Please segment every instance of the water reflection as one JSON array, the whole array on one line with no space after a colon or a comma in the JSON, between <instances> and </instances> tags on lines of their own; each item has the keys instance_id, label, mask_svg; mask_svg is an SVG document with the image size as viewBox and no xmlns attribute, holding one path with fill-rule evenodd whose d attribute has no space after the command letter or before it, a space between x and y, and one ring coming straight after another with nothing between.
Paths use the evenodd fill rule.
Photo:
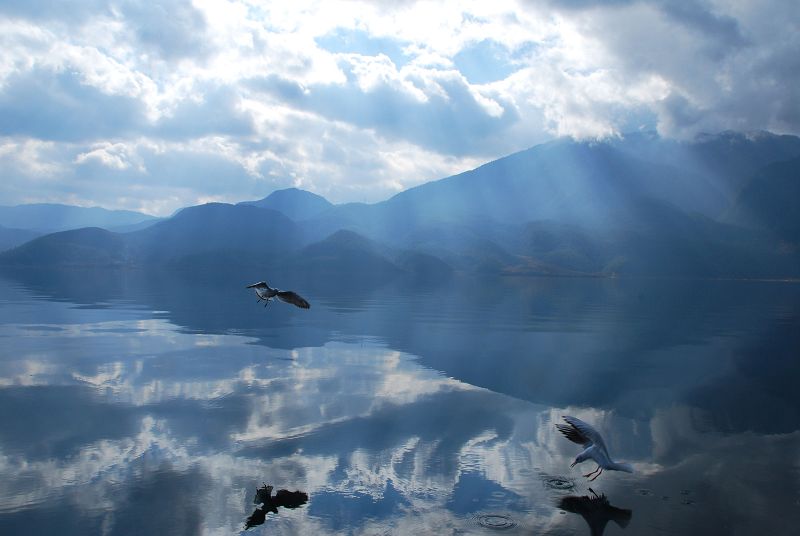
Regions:
<instances>
[{"instance_id":1,"label":"water reflection","mask_svg":"<svg viewBox=\"0 0 800 536\"><path fill-rule=\"evenodd\" d=\"M413 294L392 286L333 295L311 288L315 306L310 312L284 308L281 315L253 314L252 297L240 293L240 276L214 279L203 284L162 274L129 274L117 284L73 285L69 275L40 280L30 274L0 281L0 533L131 533L226 534L244 531L242 520L252 512L252 493L262 482L289 483L312 497L304 508L282 509L248 530L296 534L455 533L486 531L508 522L508 531L562 534L587 532L583 518L559 513L560 500L592 497L577 471L566 470L575 453L552 424L571 414L601 428L611 451L636 465L637 474L605 474L599 491L636 512L625 532L678 534L781 533L800 522L798 394L790 386L800 379L796 361L798 289L715 283L682 289L656 288L643 282L498 280L489 296L471 281L451 282ZM565 376L576 380L565 389Z\"/></svg>"},{"instance_id":2,"label":"water reflection","mask_svg":"<svg viewBox=\"0 0 800 536\"><path fill-rule=\"evenodd\" d=\"M632 517L632 510L619 508L612 505L604 494L599 495L589 488L589 495L564 497L559 500L558 507L570 512L580 515L589 526L591 536L602 536L608 523L613 520L621 529L627 527Z\"/></svg>"},{"instance_id":3,"label":"water reflection","mask_svg":"<svg viewBox=\"0 0 800 536\"><path fill-rule=\"evenodd\" d=\"M281 488L274 496L272 494L273 486L265 484L262 487L257 489L255 495L253 502L259 505L245 521L245 528L248 529L256 526L261 525L265 522L267 513L278 514L278 508L294 509L308 503L308 494L297 490L293 492Z\"/></svg>"}]
</instances>

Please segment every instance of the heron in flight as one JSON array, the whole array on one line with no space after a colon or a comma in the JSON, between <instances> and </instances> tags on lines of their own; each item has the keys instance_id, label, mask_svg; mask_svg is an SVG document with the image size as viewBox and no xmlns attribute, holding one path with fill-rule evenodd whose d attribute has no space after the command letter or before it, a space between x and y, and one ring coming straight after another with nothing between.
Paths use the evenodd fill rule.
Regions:
<instances>
[{"instance_id":1,"label":"heron in flight","mask_svg":"<svg viewBox=\"0 0 800 536\"><path fill-rule=\"evenodd\" d=\"M576 457L570 468L590 458L598 464L598 468L583 476L593 481L606 469L634 473L633 467L629 464L616 462L611 459L604 441L600 433L589 424L575 417L569 416L563 416L564 421L568 424L556 424L557 429L569 440L583 446L584 450Z\"/></svg>"},{"instance_id":2,"label":"heron in flight","mask_svg":"<svg viewBox=\"0 0 800 536\"><path fill-rule=\"evenodd\" d=\"M266 283L266 282L262 281L248 286L245 288L253 288L258 298L258 302L265 300L265 308L272 299L276 297L282 301L292 304L300 308L307 309L311 308L309 302L293 291L284 291L272 288Z\"/></svg>"}]
</instances>

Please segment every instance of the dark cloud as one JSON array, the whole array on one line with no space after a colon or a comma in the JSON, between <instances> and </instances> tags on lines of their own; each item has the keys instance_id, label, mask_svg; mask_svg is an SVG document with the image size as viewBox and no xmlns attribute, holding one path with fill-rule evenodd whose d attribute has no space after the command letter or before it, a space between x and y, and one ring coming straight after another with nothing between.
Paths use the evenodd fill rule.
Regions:
<instances>
[{"instance_id":1,"label":"dark cloud","mask_svg":"<svg viewBox=\"0 0 800 536\"><path fill-rule=\"evenodd\" d=\"M10 77L5 88L0 93L0 135L13 136L28 136L44 140L67 141L90 141L139 135L154 136L167 139L193 139L211 135L250 136L254 131L252 117L237 108L239 95L229 87L208 86L201 88L199 100L187 98L177 104L174 110L154 124L147 120L145 105L139 98L107 94L84 81L79 73L71 71L36 70Z\"/></svg>"},{"instance_id":2,"label":"dark cloud","mask_svg":"<svg viewBox=\"0 0 800 536\"><path fill-rule=\"evenodd\" d=\"M705 42L700 46L707 53L719 59L736 47L742 46L748 43L737 20L730 16L714 12L711 5L703 0L686 0L678 2L667 0L551 0L550 4L557 8L573 11L590 10L613 10L617 8L637 5L644 6L650 5L665 15L674 23L685 29L695 32ZM615 31L615 27L609 27L609 31ZM639 51L647 53L652 50Z\"/></svg>"},{"instance_id":3,"label":"dark cloud","mask_svg":"<svg viewBox=\"0 0 800 536\"><path fill-rule=\"evenodd\" d=\"M123 136L144 129L145 108L141 101L132 97L109 95L92 86L85 84L78 73L70 71L57 72L41 69L34 70L10 77L0 94L0 134L10 136L29 136L43 140L76 141Z\"/></svg>"},{"instance_id":4,"label":"dark cloud","mask_svg":"<svg viewBox=\"0 0 800 536\"><path fill-rule=\"evenodd\" d=\"M33 0L27 1L10 0L0 3L0 15L34 21L43 21L65 23L72 25L83 23L100 15L124 21L138 43L159 57L168 60L174 60L186 57L202 57L210 52L206 36L207 25L202 13L195 8L189 0L160 0L156 2L124 1L117 3L104 0L62 0L55 2L44 0Z\"/></svg>"},{"instance_id":5,"label":"dark cloud","mask_svg":"<svg viewBox=\"0 0 800 536\"><path fill-rule=\"evenodd\" d=\"M382 136L405 140L431 150L453 155L484 154L497 149L499 134L519 119L516 108L510 103L500 101L503 111L499 117L493 117L476 99L462 78L446 74L435 79L445 94L428 93L426 102L418 100L407 89L385 82L367 90L360 89L352 70L347 70L348 80L344 85L317 85L306 88L276 75L250 80L251 87L268 93L295 107L315 112L329 119L339 120L361 127L374 129ZM423 88L426 81L411 76L409 81Z\"/></svg>"},{"instance_id":6,"label":"dark cloud","mask_svg":"<svg viewBox=\"0 0 800 536\"><path fill-rule=\"evenodd\" d=\"M788 29L800 22L800 13L781 2L771 2L760 6L741 4L736 12L719 8L701 0L679 2L653 1L626 2L631 9L605 8L602 2L555 2L561 8L582 9L583 31L604 45L617 63L606 67L616 69L622 80L632 81L655 75L669 86L669 97L648 104L658 115L658 130L666 136L690 137L701 131L776 129L781 132L800 132L796 102L798 94L796 81L800 75L797 51L800 39Z\"/></svg>"},{"instance_id":7,"label":"dark cloud","mask_svg":"<svg viewBox=\"0 0 800 536\"><path fill-rule=\"evenodd\" d=\"M683 96L679 94L672 93L660 103L658 108L662 122L662 128L671 132L678 132L690 129L700 121L702 117L702 112L695 107Z\"/></svg>"},{"instance_id":8,"label":"dark cloud","mask_svg":"<svg viewBox=\"0 0 800 536\"><path fill-rule=\"evenodd\" d=\"M718 41L723 45L730 47L744 45L747 41L742 34L738 22L732 17L716 14L710 11L703 3L695 1L669 2L659 2L659 8L666 14L676 21L710 39Z\"/></svg>"},{"instance_id":9,"label":"dark cloud","mask_svg":"<svg viewBox=\"0 0 800 536\"><path fill-rule=\"evenodd\" d=\"M570 10L581 10L604 7L627 5L637 2L637 0L549 0L548 4L557 8L562 8ZM525 2L528 4L534 4L534 2Z\"/></svg>"}]
</instances>

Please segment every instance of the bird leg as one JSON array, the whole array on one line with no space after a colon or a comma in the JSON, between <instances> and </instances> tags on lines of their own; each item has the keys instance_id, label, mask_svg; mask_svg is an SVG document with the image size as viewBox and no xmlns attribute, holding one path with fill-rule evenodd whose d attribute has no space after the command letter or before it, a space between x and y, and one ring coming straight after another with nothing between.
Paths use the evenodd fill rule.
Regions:
<instances>
[{"instance_id":1,"label":"bird leg","mask_svg":"<svg viewBox=\"0 0 800 536\"><path fill-rule=\"evenodd\" d=\"M593 477L589 479L589 481L593 481L602 474L603 470L602 467L599 467L599 472Z\"/></svg>"},{"instance_id":2,"label":"bird leg","mask_svg":"<svg viewBox=\"0 0 800 536\"><path fill-rule=\"evenodd\" d=\"M598 464L598 467L593 471L587 474L583 475L583 476L588 478L589 477L600 470L601 468Z\"/></svg>"}]
</instances>

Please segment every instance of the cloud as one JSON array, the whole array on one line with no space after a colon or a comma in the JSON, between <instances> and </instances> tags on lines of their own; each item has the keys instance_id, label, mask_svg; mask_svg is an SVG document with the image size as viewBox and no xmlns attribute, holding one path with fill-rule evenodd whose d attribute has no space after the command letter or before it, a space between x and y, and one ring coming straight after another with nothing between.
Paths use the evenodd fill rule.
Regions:
<instances>
[{"instance_id":1,"label":"cloud","mask_svg":"<svg viewBox=\"0 0 800 536\"><path fill-rule=\"evenodd\" d=\"M482 154L497 152L497 138L508 124L519 120L514 107L483 94L468 84L457 71L430 72L422 69L401 74L387 58L370 59L358 56L343 58L342 66L348 80L343 84L331 84L303 87L275 76L251 81L254 88L261 90L298 108L318 114L326 118L373 130L386 138L404 140L429 150L451 155Z\"/></svg>"},{"instance_id":2,"label":"cloud","mask_svg":"<svg viewBox=\"0 0 800 536\"><path fill-rule=\"evenodd\" d=\"M457 53L453 58L454 65L463 76L472 83L481 84L505 79L516 71L517 67L512 63L510 51L505 46L491 39L487 39L467 46Z\"/></svg>"},{"instance_id":3,"label":"cloud","mask_svg":"<svg viewBox=\"0 0 800 536\"><path fill-rule=\"evenodd\" d=\"M47 0L8 0L0 4L0 15L15 18L21 18L33 20L41 20L74 22L83 20L94 14L105 14L109 8L108 3L102 0L66 0L54 3Z\"/></svg>"},{"instance_id":4,"label":"cloud","mask_svg":"<svg viewBox=\"0 0 800 536\"><path fill-rule=\"evenodd\" d=\"M597 7L572 14L586 35L591 35L602 49L606 68L617 72L621 82L630 83L649 76L663 80L667 90L662 97L645 102L657 115L656 127L666 136L690 137L702 131L769 129L780 132L797 133L800 127L790 102L797 102L798 62L788 50L798 48L800 40L791 29L800 21L800 17L783 2L763 4L744 2L731 6L699 1L676 4L668 2L631 2L623 7L601 9Z\"/></svg>"},{"instance_id":5,"label":"cloud","mask_svg":"<svg viewBox=\"0 0 800 536\"><path fill-rule=\"evenodd\" d=\"M25 136L41 140L60 141L76 141L128 135L132 131L140 128L143 122L144 108L139 100L124 96L106 94L92 86L84 84L79 75L72 72L58 72L34 70L8 79L4 90L0 95L0 114L3 118L0 128L0 134L8 136Z\"/></svg>"},{"instance_id":6,"label":"cloud","mask_svg":"<svg viewBox=\"0 0 800 536\"><path fill-rule=\"evenodd\" d=\"M144 2L128 1L121 4L121 16L130 23L130 28L136 39L146 50L152 51L164 59L175 60L187 57L202 57L211 52L206 39L207 22L202 12L195 8L189 0L161 0L157 2Z\"/></svg>"},{"instance_id":7,"label":"cloud","mask_svg":"<svg viewBox=\"0 0 800 536\"><path fill-rule=\"evenodd\" d=\"M125 187L145 196L144 178L157 179L168 201L159 202L165 212L208 196L237 201L284 186L307 187L336 201L376 201L422 181L442 177L557 136L596 138L642 128L657 129L662 135L686 138L703 131L764 129L787 133L800 133L800 66L797 10L782 1L724 3L702 0L677 3L660 0L552 0L544 4L514 1L443 3L330 2L260 3L168 0L154 4L129 0L118 2L4 2L0 8L0 130L6 146L26 147L38 155L31 162L0 154L11 166L0 171L0 201L84 199L103 173L108 173L92 199L113 209L132 199ZM45 179L23 194L18 179L39 174L62 181L56 188ZM206 169L182 158L212 164ZM148 152L146 146L173 153ZM153 205L155 196L137 203Z\"/></svg>"},{"instance_id":8,"label":"cloud","mask_svg":"<svg viewBox=\"0 0 800 536\"><path fill-rule=\"evenodd\" d=\"M128 169L132 164L131 154L127 145L122 143L105 143L96 144L89 151L78 154L75 159L75 163L80 164L84 164L96 161L103 166L118 170ZM145 171L141 162L138 166L141 171Z\"/></svg>"},{"instance_id":9,"label":"cloud","mask_svg":"<svg viewBox=\"0 0 800 536\"><path fill-rule=\"evenodd\" d=\"M374 56L385 55L398 67L404 66L410 60L410 54L405 52L404 48L410 44L391 37L383 36L376 37L361 29L337 28L330 33L315 38L315 42L323 49L335 54L356 54L364 56Z\"/></svg>"},{"instance_id":10,"label":"cloud","mask_svg":"<svg viewBox=\"0 0 800 536\"><path fill-rule=\"evenodd\" d=\"M211 135L225 135L235 137L248 137L254 133L253 118L239 106L241 100L239 94L230 86L207 86L195 89L197 96L193 98L187 98L177 102L173 109L159 119L148 134L170 139L184 140Z\"/></svg>"}]
</instances>

